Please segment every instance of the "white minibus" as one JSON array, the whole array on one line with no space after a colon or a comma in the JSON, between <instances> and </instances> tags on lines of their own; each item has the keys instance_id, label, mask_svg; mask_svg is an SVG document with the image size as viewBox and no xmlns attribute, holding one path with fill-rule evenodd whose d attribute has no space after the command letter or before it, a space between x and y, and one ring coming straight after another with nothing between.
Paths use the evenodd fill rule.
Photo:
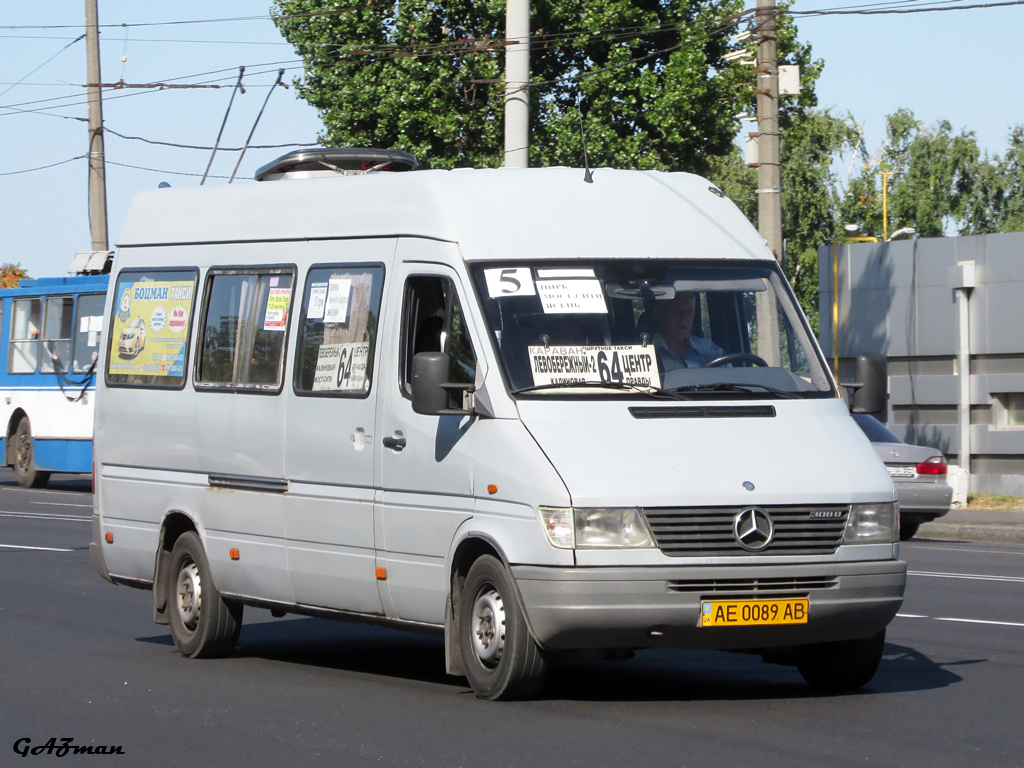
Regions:
<instances>
[{"instance_id":1,"label":"white minibus","mask_svg":"<svg viewBox=\"0 0 1024 768\"><path fill-rule=\"evenodd\" d=\"M448 673L463 676L484 700L537 695L552 664L578 653L618 660L650 647L719 649L759 654L768 662L794 665L813 687L855 689L871 680L883 655L885 629L902 603L907 565L898 558L898 508L889 475L849 413L879 411L885 403L884 357L862 355L851 396L836 382L777 263L756 231L714 184L691 174L597 169L589 182L581 168L417 170L410 155L385 151L304 150L263 167L256 183L141 193L132 204L117 249L107 298L105 344L96 388L94 566L110 582L152 590L156 622L166 624L184 657L227 655L238 642L244 606L435 632L443 636ZM145 327L145 347L118 342Z\"/></svg>"}]
</instances>

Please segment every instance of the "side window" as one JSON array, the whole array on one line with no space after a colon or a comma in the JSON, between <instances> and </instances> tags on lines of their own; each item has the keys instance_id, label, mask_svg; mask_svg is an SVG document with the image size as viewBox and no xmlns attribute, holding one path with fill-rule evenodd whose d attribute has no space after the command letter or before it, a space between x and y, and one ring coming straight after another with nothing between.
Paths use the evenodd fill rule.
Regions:
<instances>
[{"instance_id":1,"label":"side window","mask_svg":"<svg viewBox=\"0 0 1024 768\"><path fill-rule=\"evenodd\" d=\"M406 285L403 314L402 365L402 390L411 397L412 358L421 352L440 351L448 354L451 362L449 376L450 382L472 384L475 378L476 360L463 311L452 281L446 277L426 276L414 276L409 278ZM460 390L451 390L449 407L462 407Z\"/></svg>"},{"instance_id":2,"label":"side window","mask_svg":"<svg viewBox=\"0 0 1024 768\"><path fill-rule=\"evenodd\" d=\"M107 340L107 367L105 372L108 385L136 386L158 388L182 388L185 381L185 370L196 284L196 271L127 270L119 274L113 289L114 295L109 336ZM80 344L76 338L76 365L81 362ZM82 318L88 316L80 310L78 333L80 338L82 329ZM86 335L86 350L90 342ZM90 328L96 324L89 320Z\"/></svg>"},{"instance_id":3,"label":"side window","mask_svg":"<svg viewBox=\"0 0 1024 768\"><path fill-rule=\"evenodd\" d=\"M371 388L377 330L384 275L383 267L363 266L312 267L307 275L296 357L294 388L296 392L328 395L366 396Z\"/></svg>"},{"instance_id":4,"label":"side window","mask_svg":"<svg viewBox=\"0 0 1024 768\"><path fill-rule=\"evenodd\" d=\"M74 300L72 296L48 297L44 300L43 326L42 339L43 353L40 360L40 371L47 373L59 372L60 373L69 373Z\"/></svg>"},{"instance_id":5,"label":"side window","mask_svg":"<svg viewBox=\"0 0 1024 768\"><path fill-rule=\"evenodd\" d=\"M99 349L103 323L104 294L83 294L78 297L76 311L76 321L73 327L74 334L73 345L73 372L78 374L90 372L94 365Z\"/></svg>"},{"instance_id":6,"label":"side window","mask_svg":"<svg viewBox=\"0 0 1024 768\"><path fill-rule=\"evenodd\" d=\"M8 373L35 373L38 360L42 302L38 297L28 299L15 299L12 303L12 310L8 367Z\"/></svg>"},{"instance_id":7,"label":"side window","mask_svg":"<svg viewBox=\"0 0 1024 768\"><path fill-rule=\"evenodd\" d=\"M195 386L226 387L255 390L280 390L282 379L288 314L290 310L293 276L291 268L262 268L247 270L210 270L207 280L195 380Z\"/></svg>"}]
</instances>

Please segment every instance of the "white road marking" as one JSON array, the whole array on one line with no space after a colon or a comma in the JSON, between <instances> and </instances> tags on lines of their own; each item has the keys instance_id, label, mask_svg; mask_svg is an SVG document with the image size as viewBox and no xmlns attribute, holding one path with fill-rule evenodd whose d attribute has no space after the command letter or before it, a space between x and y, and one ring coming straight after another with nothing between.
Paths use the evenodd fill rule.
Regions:
<instances>
[{"instance_id":1,"label":"white road marking","mask_svg":"<svg viewBox=\"0 0 1024 768\"><path fill-rule=\"evenodd\" d=\"M24 519L41 520L58 521L91 522L91 516L50 514L45 513L0 511L0 517L8 517Z\"/></svg>"},{"instance_id":2,"label":"white road marking","mask_svg":"<svg viewBox=\"0 0 1024 768\"><path fill-rule=\"evenodd\" d=\"M41 547L14 545L4 544L0 544L0 548L23 550L25 550L59 552L73 552L73 549L57 548Z\"/></svg>"},{"instance_id":3,"label":"white road marking","mask_svg":"<svg viewBox=\"0 0 1024 768\"><path fill-rule=\"evenodd\" d=\"M1024 556L1024 549L1012 549L996 550L946 546L936 546L913 543L911 549L926 549L942 551L953 551L992 554ZM900 546L908 546L908 542L904 542Z\"/></svg>"},{"instance_id":4,"label":"white road marking","mask_svg":"<svg viewBox=\"0 0 1024 768\"><path fill-rule=\"evenodd\" d=\"M987 620L949 617L930 617L925 615L897 613L897 618L928 619L932 619L938 621L965 623L1017 627L1024 627L1024 623Z\"/></svg>"},{"instance_id":5,"label":"white road marking","mask_svg":"<svg viewBox=\"0 0 1024 768\"><path fill-rule=\"evenodd\" d=\"M90 504L77 504L54 502L32 501L29 504L33 504L49 506L61 506L76 507L92 509L94 505Z\"/></svg>"},{"instance_id":6,"label":"white road marking","mask_svg":"<svg viewBox=\"0 0 1024 768\"><path fill-rule=\"evenodd\" d=\"M945 573L939 572L926 572L908 571L908 575L942 578L948 578L972 580L992 581L1001 582L1024 583L1024 577L1002 576L971 574Z\"/></svg>"},{"instance_id":7,"label":"white road marking","mask_svg":"<svg viewBox=\"0 0 1024 768\"><path fill-rule=\"evenodd\" d=\"M935 617L935 620L939 621L943 621L989 625L993 625L1019 627L1024 627L1024 623L1014 622L993 621L989 620L942 617Z\"/></svg>"}]
</instances>

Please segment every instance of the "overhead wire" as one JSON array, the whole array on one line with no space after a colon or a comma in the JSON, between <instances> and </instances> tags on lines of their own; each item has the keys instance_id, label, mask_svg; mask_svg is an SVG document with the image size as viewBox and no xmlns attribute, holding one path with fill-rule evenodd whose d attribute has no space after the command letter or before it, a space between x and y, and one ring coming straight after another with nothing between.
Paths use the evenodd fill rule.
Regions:
<instances>
[{"instance_id":1,"label":"overhead wire","mask_svg":"<svg viewBox=\"0 0 1024 768\"><path fill-rule=\"evenodd\" d=\"M53 60L76 43L85 38L85 35L83 34L73 40L59 50L16 82L12 84L0 93L1 97L18 85L23 83L23 81Z\"/></svg>"},{"instance_id":2,"label":"overhead wire","mask_svg":"<svg viewBox=\"0 0 1024 768\"><path fill-rule=\"evenodd\" d=\"M325 49L340 49L345 59L354 56L374 56L377 60L457 54L499 53L509 42L505 40L464 38L460 40L411 45L373 44L364 47L357 44L322 44ZM838 15L866 15L900 13L911 13L1003 7L1024 4L1024 0L1004 0L997 2L965 4L960 0L891 0L887 2L870 3L802 11L780 10L775 15L808 17ZM691 37L672 45L609 66L543 81L532 82L522 87L533 88L579 80L644 62L720 35L735 27L744 17L756 13L758 9L751 8L724 18L707 33ZM568 44L579 44L580 37L624 40L678 30L680 24L666 24L649 27L639 25L602 30L579 30L539 35L531 40L531 48L549 50ZM34 113L81 121L85 119L46 111L84 105L86 101L75 95L0 106L11 114ZM358 9L349 8L284 17L263 16L147 23L101 25L106 28L230 22L336 15ZM107 129L111 133L122 138L189 149L209 149L213 148L159 141L126 135ZM167 79L161 82L168 83L220 74L232 69L222 69ZM0 26L0 29L47 29L80 28L80 25L52 26ZM47 168L73 161L78 157L50 165L2 174L9 175ZM140 91L104 97L108 100L156 92L152 91ZM223 76L192 84L213 85L233 78ZM21 109L23 107L61 101L70 102L37 109ZM280 148L290 146L312 146L312 144L258 145L253 148ZM249 146L222 149L244 153ZM74 39L46 63L82 38ZM302 59L272 64L302 64ZM2 93L23 82L23 78ZM267 101L277 83L267 93ZM295 65L287 70L304 69ZM268 63L257 66L272 66Z\"/></svg>"},{"instance_id":3,"label":"overhead wire","mask_svg":"<svg viewBox=\"0 0 1024 768\"><path fill-rule=\"evenodd\" d=\"M32 168L14 171L0 172L0 176L9 176L38 171L66 164L78 160L86 158L88 154L82 154L65 160L45 165Z\"/></svg>"}]
</instances>

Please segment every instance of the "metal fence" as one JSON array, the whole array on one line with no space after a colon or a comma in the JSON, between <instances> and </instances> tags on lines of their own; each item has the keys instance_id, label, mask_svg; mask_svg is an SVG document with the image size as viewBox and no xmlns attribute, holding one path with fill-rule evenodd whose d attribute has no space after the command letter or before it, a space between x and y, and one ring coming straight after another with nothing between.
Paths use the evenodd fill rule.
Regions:
<instances>
[{"instance_id":1,"label":"metal fence","mask_svg":"<svg viewBox=\"0 0 1024 768\"><path fill-rule=\"evenodd\" d=\"M884 419L891 430L908 442L940 449L951 463L969 467L971 492L1024 494L1024 232L980 236L924 239L886 243L855 243L819 248L820 343L830 362L838 351L840 379L852 379L854 358L862 352L881 352L889 358L890 402ZM969 332L961 336L961 301ZM962 392L969 393L969 406L961 410ZM969 419L968 432L961 433L959 422ZM833 324L834 301L837 296L838 324ZM833 293L833 273L839 288Z\"/></svg>"}]
</instances>

